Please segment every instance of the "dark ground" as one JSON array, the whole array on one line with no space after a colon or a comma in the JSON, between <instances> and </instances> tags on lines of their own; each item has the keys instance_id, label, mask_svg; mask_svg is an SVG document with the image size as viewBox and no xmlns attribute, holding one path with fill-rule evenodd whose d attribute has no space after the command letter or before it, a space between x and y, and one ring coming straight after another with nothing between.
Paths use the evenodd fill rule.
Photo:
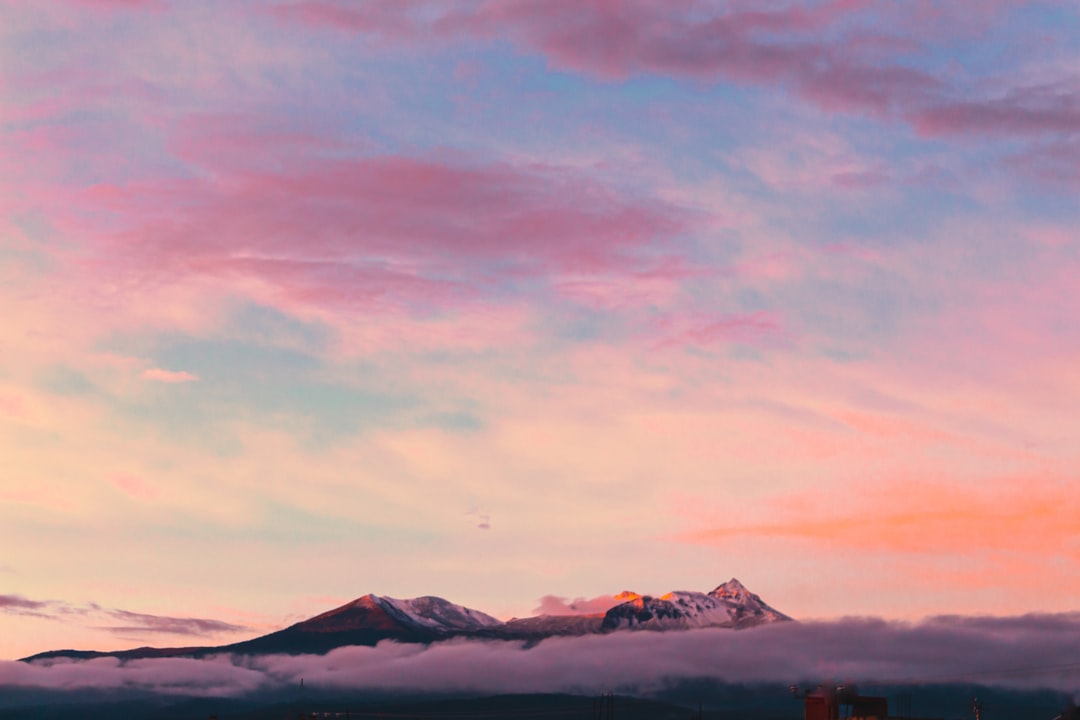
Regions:
<instances>
[{"instance_id":1,"label":"dark ground","mask_svg":"<svg viewBox=\"0 0 1080 720\"><path fill-rule=\"evenodd\" d=\"M220 720L296 720L302 717L332 717L351 720L696 720L699 706L704 711L700 720L802 720L802 703L793 698L785 685L742 686L706 681L680 682L650 700L617 693L613 701L614 716L600 698L565 694L513 695L473 698L378 698L366 695L294 689L273 697L264 696L235 699L132 697L120 700L106 695L58 694L17 695L0 688L0 720L205 720L214 715ZM968 685L946 685L875 688L860 688L863 693L890 697L890 707L895 715L896 698L904 694L910 697L911 717L973 720L972 698L977 696L982 704L982 720L1051 720L1063 709L1067 699L1062 693L1009 691Z\"/></svg>"}]
</instances>

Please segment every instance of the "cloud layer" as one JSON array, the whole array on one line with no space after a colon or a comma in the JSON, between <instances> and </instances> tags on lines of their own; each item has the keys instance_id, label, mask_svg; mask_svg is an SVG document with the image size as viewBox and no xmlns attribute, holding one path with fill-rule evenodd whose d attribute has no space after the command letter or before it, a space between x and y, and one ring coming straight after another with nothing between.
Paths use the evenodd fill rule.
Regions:
<instances>
[{"instance_id":1,"label":"cloud layer","mask_svg":"<svg viewBox=\"0 0 1080 720\"><path fill-rule=\"evenodd\" d=\"M913 625L870 619L854 619L828 623L786 623L745 631L625 632L608 635L550 639L526 650L520 643L455 641L425 646L385 642L375 647L343 647L324 656L219 657L203 660L173 659L119 661L112 659L0 664L0 686L64 690L125 688L184 695L235 696L299 685L301 677L311 689L414 693L501 693L568 692L595 694L615 689L653 695L681 680L705 679L733 684L851 682L877 686L964 683L1021 689L1048 688L1072 693L1080 666L1072 650L1080 640L1080 618L1072 614L1005 618L938 617Z\"/></svg>"}]
</instances>

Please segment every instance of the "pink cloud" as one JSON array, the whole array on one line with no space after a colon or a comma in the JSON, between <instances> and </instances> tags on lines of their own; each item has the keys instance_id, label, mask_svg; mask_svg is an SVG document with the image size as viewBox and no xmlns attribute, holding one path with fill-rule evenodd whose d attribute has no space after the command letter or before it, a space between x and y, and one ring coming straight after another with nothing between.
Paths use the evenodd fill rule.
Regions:
<instances>
[{"instance_id":1,"label":"pink cloud","mask_svg":"<svg viewBox=\"0 0 1080 720\"><path fill-rule=\"evenodd\" d=\"M887 183L890 178L888 174L880 171L870 170L866 171L836 172L830 179L832 185L845 190L857 190L874 188Z\"/></svg>"},{"instance_id":2,"label":"pink cloud","mask_svg":"<svg viewBox=\"0 0 1080 720\"><path fill-rule=\"evenodd\" d=\"M55 621L70 629L76 625L107 632L111 635L139 639L164 635L211 638L221 638L251 632L252 626L212 618L190 617L179 617L131 611L117 608L104 607L95 602L73 603L56 600L35 600L16 594L0 595L0 613L34 617Z\"/></svg>"},{"instance_id":3,"label":"pink cloud","mask_svg":"<svg viewBox=\"0 0 1080 720\"><path fill-rule=\"evenodd\" d=\"M142 499L153 499L157 494L156 490L143 479L133 475L123 474L119 474L112 477L113 484L119 489L133 498Z\"/></svg>"},{"instance_id":4,"label":"pink cloud","mask_svg":"<svg viewBox=\"0 0 1080 720\"><path fill-rule=\"evenodd\" d=\"M1073 139L1036 145L1005 157L1005 166L1039 182L1045 188L1073 191L1080 186L1080 141Z\"/></svg>"},{"instance_id":5,"label":"pink cloud","mask_svg":"<svg viewBox=\"0 0 1080 720\"><path fill-rule=\"evenodd\" d=\"M203 113L183 116L176 121L168 140L169 149L183 160L226 178L236 173L280 171L283 166L293 166L317 159L326 159L360 151L375 152L377 147L365 139L344 135L328 120L310 119L310 126L268 117L238 113Z\"/></svg>"},{"instance_id":6,"label":"pink cloud","mask_svg":"<svg viewBox=\"0 0 1080 720\"><path fill-rule=\"evenodd\" d=\"M522 299L552 294L572 303L611 308L672 299L689 270L679 256L681 236L699 225L701 215L660 199L622 190L584 169L527 162L485 162L444 151L421 157L365 154L333 132L295 131L243 115L199 115L179 123L167 146L200 172L176 178L141 177L76 187L35 180L19 189L33 188L15 210L60 207L50 218L61 232L84 239L77 253L58 250L52 286L62 286L69 302L100 316L84 326L87 333L132 326L201 328L216 321L227 298L242 297L333 326L341 345L352 352L393 347L488 347L529 332L532 313ZM195 379L151 366L152 360L99 354L87 360L95 366L142 371L142 378L164 382ZM358 307L392 322L359 322ZM48 154L53 161L79 153L67 145ZM64 175L58 166L45 176Z\"/></svg>"},{"instance_id":7,"label":"pink cloud","mask_svg":"<svg viewBox=\"0 0 1080 720\"><path fill-rule=\"evenodd\" d=\"M374 32L391 37L403 37L414 36L417 30L416 22L409 14L422 4L411 0L387 4L346 4L334 1L314 0L305 2L283 3L270 7L269 12L284 22L295 22L336 28L353 32Z\"/></svg>"},{"instance_id":8,"label":"pink cloud","mask_svg":"<svg viewBox=\"0 0 1080 720\"><path fill-rule=\"evenodd\" d=\"M170 384L198 381L200 377L185 371L172 371L159 368L149 368L140 373L140 377L144 379Z\"/></svg>"},{"instance_id":9,"label":"pink cloud","mask_svg":"<svg viewBox=\"0 0 1080 720\"><path fill-rule=\"evenodd\" d=\"M759 512L768 520L737 522L691 531L682 536L685 541L720 545L737 536L783 538L819 544L848 551L869 550L905 553L966 554L980 551L1042 553L1051 548L1080 559L1080 544L1076 542L1075 519L1080 511L1080 495L1069 482L1049 483L1045 478L1038 477L997 484L997 489L971 489L939 482L915 481L879 485L869 493L857 488L835 492L844 502L812 492L779 496Z\"/></svg>"},{"instance_id":10,"label":"pink cloud","mask_svg":"<svg viewBox=\"0 0 1080 720\"><path fill-rule=\"evenodd\" d=\"M958 100L945 102L914 112L911 117L915 127L922 135L933 136L964 134L1011 136L1070 134L1080 131L1080 95L1074 80L1057 85L1041 85L1013 88L1002 97L976 100Z\"/></svg>"},{"instance_id":11,"label":"pink cloud","mask_svg":"<svg viewBox=\"0 0 1080 720\"><path fill-rule=\"evenodd\" d=\"M247 137L248 158L278 157L285 169L263 169L233 153L222 163L213 149L221 142L220 125L212 124L184 139L185 153L216 172L214 179L189 179L93 187L83 203L106 201L127 228L98 227L98 255L92 267L114 280L156 285L195 276L224 281L232 290L255 294L260 301L294 308L378 308L384 311L438 307L442 311L508 292L507 282L534 279L555 281L565 274L640 273L669 261L648 256L653 242L674 240L693 223L689 213L661 201L625 195L576 170L535 164L477 163L460 157L340 156L324 153L325 143L297 135L285 144L278 135Z\"/></svg>"},{"instance_id":12,"label":"pink cloud","mask_svg":"<svg viewBox=\"0 0 1080 720\"><path fill-rule=\"evenodd\" d=\"M769 7L736 5L723 12L693 0L659 3L638 0L613 4L602 0L555 0L509 3L483 0L447 6L422 2L403 3L377 12L340 2L311 0L277 5L273 11L280 19L397 40L438 37L509 37L543 52L557 66L608 78L648 73L786 86L826 109L881 114L937 90L941 83L931 75L897 63L869 61L851 55L843 48L860 46L858 32L846 32L843 42L819 39L876 5L865 0L834 0L811 7L795 4Z\"/></svg>"},{"instance_id":13,"label":"pink cloud","mask_svg":"<svg viewBox=\"0 0 1080 720\"><path fill-rule=\"evenodd\" d=\"M737 343L761 344L779 339L782 334L782 323L777 313L760 311L748 313L734 313L722 315L688 314L666 316L656 324L655 334L660 337L657 347L702 347L720 344Z\"/></svg>"},{"instance_id":14,"label":"pink cloud","mask_svg":"<svg viewBox=\"0 0 1080 720\"><path fill-rule=\"evenodd\" d=\"M21 396L7 393L0 393L0 414L13 418L20 418L25 416L27 412L27 407Z\"/></svg>"},{"instance_id":15,"label":"pink cloud","mask_svg":"<svg viewBox=\"0 0 1080 720\"><path fill-rule=\"evenodd\" d=\"M163 7L162 0L64 0L66 3L91 9L112 10L126 10L159 9Z\"/></svg>"},{"instance_id":16,"label":"pink cloud","mask_svg":"<svg viewBox=\"0 0 1080 720\"><path fill-rule=\"evenodd\" d=\"M695 266L677 258L659 258L653 266L638 270L620 272L615 267L611 273L563 274L554 283L560 296L576 303L599 309L620 310L650 306L670 306L677 298L684 282L695 278L716 277L728 271L703 265Z\"/></svg>"},{"instance_id":17,"label":"pink cloud","mask_svg":"<svg viewBox=\"0 0 1080 720\"><path fill-rule=\"evenodd\" d=\"M53 510L71 511L76 506L70 501L59 496L52 492L45 492L37 490L18 489L16 490L0 490L0 498L6 502L36 506Z\"/></svg>"},{"instance_id":18,"label":"pink cloud","mask_svg":"<svg viewBox=\"0 0 1080 720\"><path fill-rule=\"evenodd\" d=\"M552 595L547 595L540 598L539 605L532 611L538 615L592 615L601 614L624 601L613 596L600 596L593 598L578 597L573 599Z\"/></svg>"},{"instance_id":19,"label":"pink cloud","mask_svg":"<svg viewBox=\"0 0 1080 720\"><path fill-rule=\"evenodd\" d=\"M1009 12L1018 9L1030 9L1033 4L1030 0L953 0L945 4L937 0L910 0L900 5L886 1L874 4L876 8L882 12L889 25L914 34L923 39L965 37L979 38L994 22L1001 21Z\"/></svg>"},{"instance_id":20,"label":"pink cloud","mask_svg":"<svg viewBox=\"0 0 1080 720\"><path fill-rule=\"evenodd\" d=\"M248 628L219 620L202 618L164 616L116 609L104 610L109 617L125 624L117 626L109 626L102 628L113 634L120 635L161 634L203 637L244 631Z\"/></svg>"},{"instance_id":21,"label":"pink cloud","mask_svg":"<svg viewBox=\"0 0 1080 720\"><path fill-rule=\"evenodd\" d=\"M1018 85L1001 97L969 98L942 75L912 66L910 56L926 49L928 40L971 39L1023 4L1011 1L939 3L921 0L900 6L879 0L834 0L808 6L803 3L756 4L730 3L724 8L694 0L660 3L641 0L613 3L602 0L552 0L508 3L497 0L475 0L447 5L421 0L373 8L335 0L302 0L275 5L270 12L281 20L367 35L390 42L464 38L506 38L542 53L557 67L610 79L649 74L783 87L825 111L902 118L923 135L985 134L1023 136L1075 132L1080 125L1080 102L1071 80L1058 85Z\"/></svg>"},{"instance_id":22,"label":"pink cloud","mask_svg":"<svg viewBox=\"0 0 1080 720\"><path fill-rule=\"evenodd\" d=\"M10 612L21 613L27 611L40 611L48 609L50 603L46 601L37 601L28 599L20 595L5 594L0 596L0 612Z\"/></svg>"}]
</instances>

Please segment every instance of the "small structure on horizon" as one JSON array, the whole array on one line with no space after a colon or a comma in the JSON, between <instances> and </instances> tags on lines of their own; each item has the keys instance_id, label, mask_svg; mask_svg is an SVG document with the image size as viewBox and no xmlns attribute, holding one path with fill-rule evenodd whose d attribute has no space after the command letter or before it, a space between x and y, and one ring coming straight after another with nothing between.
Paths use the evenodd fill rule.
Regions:
<instances>
[{"instance_id":1,"label":"small structure on horizon","mask_svg":"<svg viewBox=\"0 0 1080 720\"><path fill-rule=\"evenodd\" d=\"M830 684L822 684L812 691L802 691L796 686L790 687L794 696L804 700L804 720L890 720L888 701L886 697L861 695L854 686Z\"/></svg>"}]
</instances>

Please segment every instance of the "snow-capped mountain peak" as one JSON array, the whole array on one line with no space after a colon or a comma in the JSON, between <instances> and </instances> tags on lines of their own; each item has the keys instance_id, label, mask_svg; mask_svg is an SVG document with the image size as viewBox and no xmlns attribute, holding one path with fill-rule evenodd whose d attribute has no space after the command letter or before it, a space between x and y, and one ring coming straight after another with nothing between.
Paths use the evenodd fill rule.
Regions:
<instances>
[{"instance_id":1,"label":"snow-capped mountain peak","mask_svg":"<svg viewBox=\"0 0 1080 720\"><path fill-rule=\"evenodd\" d=\"M438 631L473 631L502 625L502 621L484 613L434 596L425 596L411 599L399 599L381 596L380 601L387 610L409 624Z\"/></svg>"},{"instance_id":2,"label":"snow-capped mountain peak","mask_svg":"<svg viewBox=\"0 0 1080 720\"><path fill-rule=\"evenodd\" d=\"M738 600L743 600L752 594L737 578L733 578L728 581L717 586L710 594L717 597L726 598L730 598Z\"/></svg>"},{"instance_id":3,"label":"snow-capped mountain peak","mask_svg":"<svg viewBox=\"0 0 1080 720\"><path fill-rule=\"evenodd\" d=\"M763 601L760 596L752 592L737 579L733 578L727 582L720 585L709 594L724 601L736 609L737 621L746 624L758 624L792 619L776 610Z\"/></svg>"},{"instance_id":4,"label":"snow-capped mountain peak","mask_svg":"<svg viewBox=\"0 0 1080 720\"><path fill-rule=\"evenodd\" d=\"M791 619L769 606L734 578L708 593L689 591L673 591L659 597L641 596L634 593L623 593L630 599L610 609L605 615L602 626L606 631L624 628L661 630L712 627L740 628Z\"/></svg>"},{"instance_id":5,"label":"snow-capped mountain peak","mask_svg":"<svg viewBox=\"0 0 1080 720\"><path fill-rule=\"evenodd\" d=\"M452 603L442 598L431 596L408 599L402 599L368 594L300 624L305 630L323 633L364 629L382 631L398 635L418 632L428 635L442 636L458 633L467 633L502 625L501 621L479 611Z\"/></svg>"}]
</instances>

